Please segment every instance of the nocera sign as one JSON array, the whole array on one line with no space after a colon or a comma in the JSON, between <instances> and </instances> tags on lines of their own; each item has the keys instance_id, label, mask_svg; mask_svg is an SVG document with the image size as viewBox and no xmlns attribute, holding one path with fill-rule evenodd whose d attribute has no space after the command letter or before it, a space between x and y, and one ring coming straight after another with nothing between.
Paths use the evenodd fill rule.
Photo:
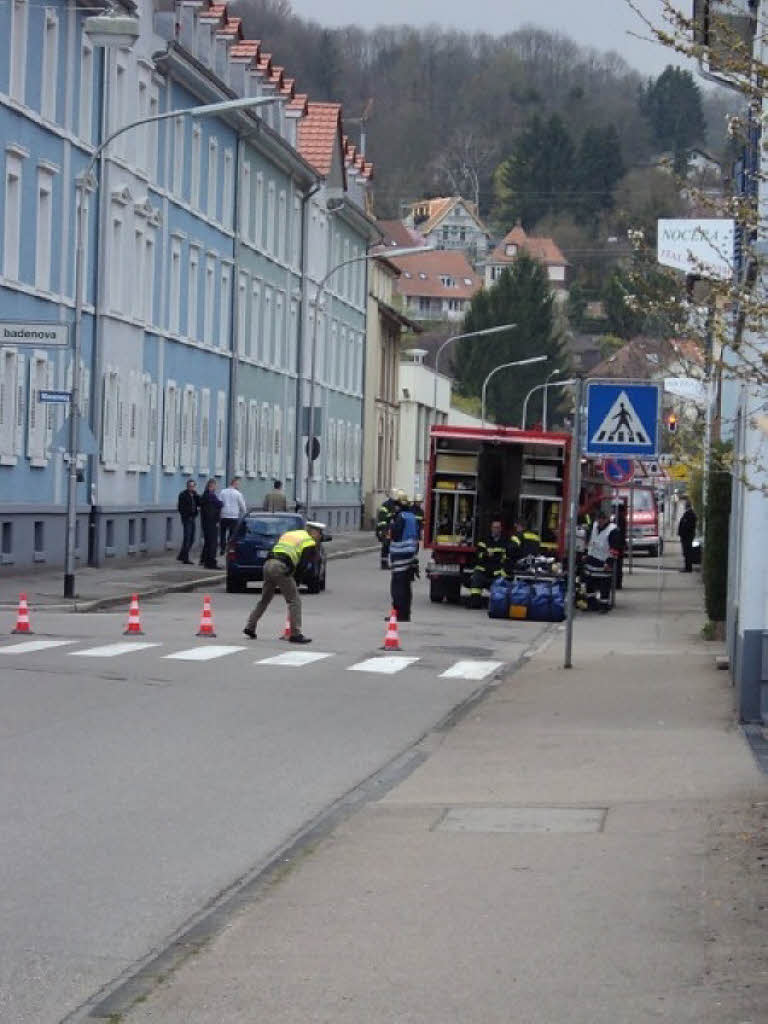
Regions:
<instances>
[{"instance_id":1,"label":"nocera sign","mask_svg":"<svg viewBox=\"0 0 768 1024\"><path fill-rule=\"evenodd\" d=\"M657 234L657 259L660 264L703 277L715 279L730 279L733 273L735 227L733 219L659 219Z\"/></svg>"}]
</instances>

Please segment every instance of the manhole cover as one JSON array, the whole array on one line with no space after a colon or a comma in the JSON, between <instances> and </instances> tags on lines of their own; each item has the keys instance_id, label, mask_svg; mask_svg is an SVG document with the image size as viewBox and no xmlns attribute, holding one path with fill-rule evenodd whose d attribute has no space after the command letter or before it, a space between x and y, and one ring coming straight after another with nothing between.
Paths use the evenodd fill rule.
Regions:
<instances>
[{"instance_id":1,"label":"manhole cover","mask_svg":"<svg viewBox=\"0 0 768 1024\"><path fill-rule=\"evenodd\" d=\"M473 807L469 808L448 808L433 828L441 831L476 833L592 833L601 831L606 813L606 808L495 807Z\"/></svg>"}]
</instances>

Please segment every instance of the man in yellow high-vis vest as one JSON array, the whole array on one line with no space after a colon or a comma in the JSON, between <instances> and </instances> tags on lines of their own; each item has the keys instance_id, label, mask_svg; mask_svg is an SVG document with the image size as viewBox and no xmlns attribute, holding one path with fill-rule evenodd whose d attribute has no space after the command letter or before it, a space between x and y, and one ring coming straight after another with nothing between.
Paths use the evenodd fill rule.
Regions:
<instances>
[{"instance_id":1,"label":"man in yellow high-vis vest","mask_svg":"<svg viewBox=\"0 0 768 1024\"><path fill-rule=\"evenodd\" d=\"M290 627L290 643L305 644L312 642L302 634L301 604L297 583L301 581L304 573L316 553L316 547L322 538L324 526L320 523L308 522L305 529L296 529L284 533L273 547L264 565L262 594L260 600L249 617L243 633L251 639L256 639L256 625L279 589L287 602Z\"/></svg>"}]
</instances>

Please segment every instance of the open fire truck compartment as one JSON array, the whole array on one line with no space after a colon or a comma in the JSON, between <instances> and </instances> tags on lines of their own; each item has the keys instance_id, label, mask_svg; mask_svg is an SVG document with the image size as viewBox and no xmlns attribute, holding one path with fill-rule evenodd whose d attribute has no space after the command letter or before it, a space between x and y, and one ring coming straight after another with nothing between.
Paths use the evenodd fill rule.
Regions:
<instances>
[{"instance_id":1,"label":"open fire truck compartment","mask_svg":"<svg viewBox=\"0 0 768 1024\"><path fill-rule=\"evenodd\" d=\"M501 518L507 536L518 519L540 535L543 551L561 557L564 551L565 540L570 434L521 430L509 427L454 427L442 425L432 427L430 434L430 460L426 494L424 542L432 551L432 562L428 568L433 600L459 600L460 586L468 583L468 574L474 566L477 542L488 534L492 520Z\"/></svg>"}]
</instances>

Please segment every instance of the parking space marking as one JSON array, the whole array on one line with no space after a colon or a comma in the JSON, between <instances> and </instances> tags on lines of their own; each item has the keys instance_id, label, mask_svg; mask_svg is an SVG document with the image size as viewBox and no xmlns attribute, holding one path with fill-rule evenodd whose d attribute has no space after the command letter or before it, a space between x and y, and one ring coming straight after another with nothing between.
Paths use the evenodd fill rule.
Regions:
<instances>
[{"instance_id":1,"label":"parking space marking","mask_svg":"<svg viewBox=\"0 0 768 1024\"><path fill-rule=\"evenodd\" d=\"M368 659L348 667L349 671L371 672L383 674L393 674L398 672L405 668L409 665L419 660L418 657L394 656L382 656Z\"/></svg>"},{"instance_id":2,"label":"parking space marking","mask_svg":"<svg viewBox=\"0 0 768 1024\"><path fill-rule=\"evenodd\" d=\"M440 674L440 678L462 678L472 680L481 680L502 666L505 663L496 661L458 661L445 671Z\"/></svg>"},{"instance_id":3,"label":"parking space marking","mask_svg":"<svg viewBox=\"0 0 768 1024\"><path fill-rule=\"evenodd\" d=\"M315 652L291 651L282 654L258 660L253 664L264 665L273 665L283 667L301 667L326 658L334 656L333 653Z\"/></svg>"},{"instance_id":4,"label":"parking space marking","mask_svg":"<svg viewBox=\"0 0 768 1024\"><path fill-rule=\"evenodd\" d=\"M35 640L15 643L9 646L0 646L0 653L16 655L26 654L75 643L77 641L71 640Z\"/></svg>"},{"instance_id":5,"label":"parking space marking","mask_svg":"<svg viewBox=\"0 0 768 1024\"><path fill-rule=\"evenodd\" d=\"M161 646L161 644L156 642L138 642L134 641L118 643L82 650L71 652L67 652L68 656L75 656L99 658L108 658L149 648Z\"/></svg>"},{"instance_id":6,"label":"parking space marking","mask_svg":"<svg viewBox=\"0 0 768 1024\"><path fill-rule=\"evenodd\" d=\"M172 660L195 661L208 661L248 649L243 646L235 646L213 645L211 646L201 646L176 652L168 655L163 655L164 659Z\"/></svg>"}]
</instances>

